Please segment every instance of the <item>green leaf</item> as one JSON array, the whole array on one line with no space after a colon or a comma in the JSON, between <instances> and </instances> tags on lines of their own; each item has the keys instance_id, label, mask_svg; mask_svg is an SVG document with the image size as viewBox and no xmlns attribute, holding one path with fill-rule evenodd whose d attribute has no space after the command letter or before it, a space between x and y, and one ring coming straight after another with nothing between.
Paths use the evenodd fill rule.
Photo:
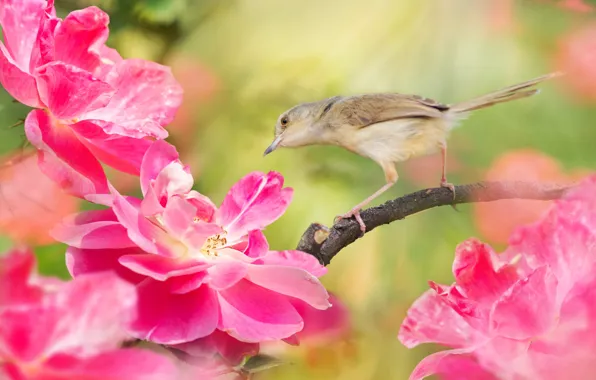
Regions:
<instances>
[{"instance_id":1,"label":"green leaf","mask_svg":"<svg viewBox=\"0 0 596 380\"><path fill-rule=\"evenodd\" d=\"M251 357L247 359L245 363L241 366L240 370L245 373L250 374L260 372L279 366L283 364L287 364L287 362L275 357L263 354L259 354Z\"/></svg>"}]
</instances>

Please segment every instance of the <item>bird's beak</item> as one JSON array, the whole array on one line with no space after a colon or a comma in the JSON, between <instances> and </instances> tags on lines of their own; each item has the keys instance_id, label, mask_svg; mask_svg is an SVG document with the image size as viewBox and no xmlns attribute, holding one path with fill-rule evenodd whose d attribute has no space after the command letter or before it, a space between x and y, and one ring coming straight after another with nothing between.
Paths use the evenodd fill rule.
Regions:
<instances>
[{"instance_id":1,"label":"bird's beak","mask_svg":"<svg viewBox=\"0 0 596 380\"><path fill-rule=\"evenodd\" d=\"M265 156L274 151L279 145L282 139L282 135L279 135L270 145L266 150L265 149L264 156Z\"/></svg>"}]
</instances>

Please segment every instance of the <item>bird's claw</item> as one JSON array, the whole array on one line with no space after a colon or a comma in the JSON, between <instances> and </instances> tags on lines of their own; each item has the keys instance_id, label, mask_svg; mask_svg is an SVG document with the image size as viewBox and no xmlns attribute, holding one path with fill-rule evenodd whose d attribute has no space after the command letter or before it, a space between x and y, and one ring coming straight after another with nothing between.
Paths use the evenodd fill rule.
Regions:
<instances>
[{"instance_id":1,"label":"bird's claw","mask_svg":"<svg viewBox=\"0 0 596 380\"><path fill-rule=\"evenodd\" d=\"M455 201L455 186L451 183L447 182L446 180L442 180L440 184L441 187L444 187L450 189L453 194L453 198Z\"/></svg>"},{"instance_id":2,"label":"bird's claw","mask_svg":"<svg viewBox=\"0 0 596 380\"><path fill-rule=\"evenodd\" d=\"M342 215L339 215L334 218L334 224L335 224L340 221L338 220L345 219L350 219L348 218L354 217L358 223L360 227L361 232L361 236L363 236L364 235L366 231L366 227L362 219L360 214L360 210L354 209Z\"/></svg>"}]
</instances>

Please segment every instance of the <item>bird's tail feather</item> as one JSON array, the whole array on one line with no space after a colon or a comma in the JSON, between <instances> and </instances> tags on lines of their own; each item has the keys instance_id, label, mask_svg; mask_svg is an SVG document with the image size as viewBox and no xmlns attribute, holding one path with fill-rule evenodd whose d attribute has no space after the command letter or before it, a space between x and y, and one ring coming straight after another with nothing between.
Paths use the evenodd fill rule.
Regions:
<instances>
[{"instance_id":1,"label":"bird's tail feather","mask_svg":"<svg viewBox=\"0 0 596 380\"><path fill-rule=\"evenodd\" d=\"M562 75L562 73L557 72L545 75L514 85L510 86L470 100L451 105L448 112L454 115L459 114L464 114L468 112L487 107L500 103L506 102L531 96L539 92L539 89L533 89L534 86L542 82Z\"/></svg>"}]
</instances>

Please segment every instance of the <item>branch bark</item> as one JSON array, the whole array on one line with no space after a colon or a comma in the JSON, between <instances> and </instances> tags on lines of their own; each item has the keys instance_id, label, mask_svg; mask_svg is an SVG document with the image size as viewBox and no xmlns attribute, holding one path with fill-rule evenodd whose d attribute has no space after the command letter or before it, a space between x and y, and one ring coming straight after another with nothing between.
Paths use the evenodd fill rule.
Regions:
<instances>
[{"instance_id":1,"label":"branch bark","mask_svg":"<svg viewBox=\"0 0 596 380\"><path fill-rule=\"evenodd\" d=\"M559 198L573 186L566 186L528 182L512 181L514 182L482 182L455 186L455 198L448 188L433 188L422 190L388 201L382 205L361 211L362 218L367 227L367 233L379 226L403 219L408 216L434 207L475 202L488 202L506 199L550 200ZM318 223L311 224L304 233L299 242L297 249L308 253L316 257L323 265L327 265L341 250L362 236L357 222L353 218L338 221L331 229Z\"/></svg>"}]
</instances>

